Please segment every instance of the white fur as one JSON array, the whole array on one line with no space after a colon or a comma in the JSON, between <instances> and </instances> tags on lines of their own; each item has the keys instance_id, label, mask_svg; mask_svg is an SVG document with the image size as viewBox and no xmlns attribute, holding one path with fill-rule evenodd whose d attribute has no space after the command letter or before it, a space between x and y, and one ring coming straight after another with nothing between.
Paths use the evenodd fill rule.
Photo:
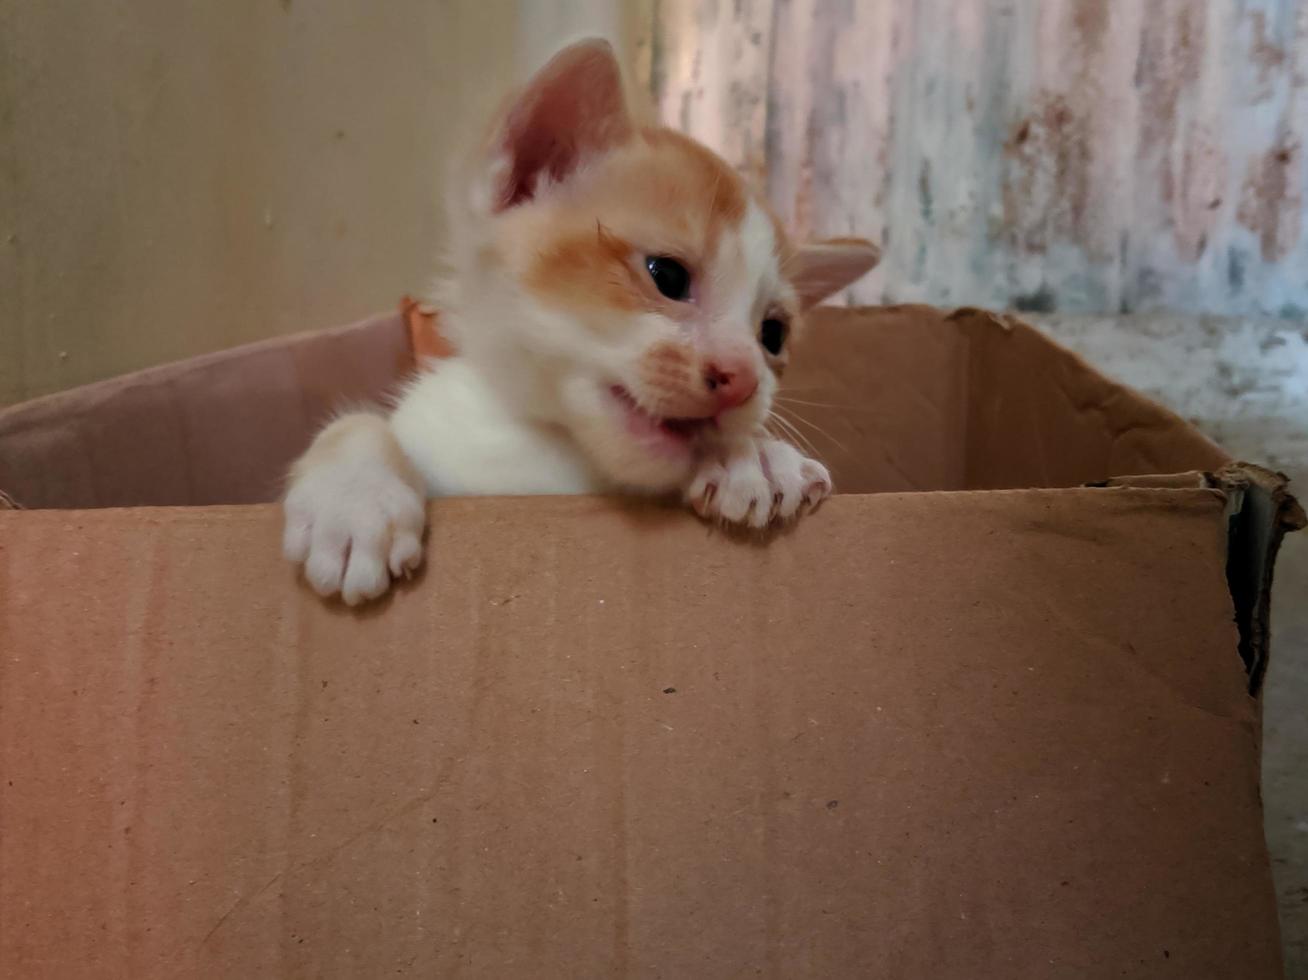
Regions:
<instances>
[{"instance_id":1,"label":"white fur","mask_svg":"<svg viewBox=\"0 0 1308 980\"><path fill-rule=\"evenodd\" d=\"M421 376L409 389L390 418L390 426L405 453L424 478L428 496L479 495L574 494L599 491L605 485L564 429L526 423L503 396L503 386L494 384L464 357L437 364Z\"/></svg>"},{"instance_id":2,"label":"white fur","mask_svg":"<svg viewBox=\"0 0 1308 980\"><path fill-rule=\"evenodd\" d=\"M774 439L760 439L739 445L721 458L707 461L698 471L687 492L687 500L701 517L762 530L775 521L792 519L804 506L815 506L832 491L830 475L822 464L803 456L790 444Z\"/></svg>"},{"instance_id":3,"label":"white fur","mask_svg":"<svg viewBox=\"0 0 1308 980\"><path fill-rule=\"evenodd\" d=\"M741 310L740 314L751 324L759 322L764 314L767 303L781 294L791 292L790 288L781 278L776 252L777 244L772 224L760 206L751 200L748 205L738 236L731 236L739 249L747 277L748 289L742 292L742 298L751 302L749 308Z\"/></svg>"},{"instance_id":4,"label":"white fur","mask_svg":"<svg viewBox=\"0 0 1308 980\"><path fill-rule=\"evenodd\" d=\"M406 575L422 561L421 537L425 526L424 488L420 477L406 462L384 417L361 412L341 417L326 427L293 472L291 486L284 503L285 520L283 551L288 560L303 565L306 579L324 597L339 594L351 605L378 596L386 590L392 577Z\"/></svg>"}]
</instances>

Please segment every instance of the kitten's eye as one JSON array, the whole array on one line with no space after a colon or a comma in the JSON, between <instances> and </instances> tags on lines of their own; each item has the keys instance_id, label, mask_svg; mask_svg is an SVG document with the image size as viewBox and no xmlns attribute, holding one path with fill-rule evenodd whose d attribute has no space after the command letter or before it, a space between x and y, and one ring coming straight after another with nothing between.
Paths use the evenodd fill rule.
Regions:
<instances>
[{"instance_id":1,"label":"kitten's eye","mask_svg":"<svg viewBox=\"0 0 1308 980\"><path fill-rule=\"evenodd\" d=\"M787 325L784 321L774 318L764 319L760 329L759 339L762 346L771 354L775 356L780 354L784 346L788 331Z\"/></svg>"},{"instance_id":2,"label":"kitten's eye","mask_svg":"<svg viewBox=\"0 0 1308 980\"><path fill-rule=\"evenodd\" d=\"M663 296L676 301L685 301L688 297L691 277L686 267L676 260L665 256L652 256L646 258L646 267L656 287Z\"/></svg>"}]
</instances>

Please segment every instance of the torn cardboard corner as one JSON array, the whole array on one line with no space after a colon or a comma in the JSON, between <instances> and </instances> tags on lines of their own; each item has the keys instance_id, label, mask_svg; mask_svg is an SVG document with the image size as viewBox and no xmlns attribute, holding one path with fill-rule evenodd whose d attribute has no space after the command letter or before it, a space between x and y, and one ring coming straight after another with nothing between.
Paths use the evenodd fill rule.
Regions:
<instances>
[{"instance_id":1,"label":"torn cardboard corner","mask_svg":"<svg viewBox=\"0 0 1308 980\"><path fill-rule=\"evenodd\" d=\"M1233 464L1211 477L1212 481L1226 493L1231 501L1228 538L1227 575L1240 636L1240 652L1249 674L1250 691L1257 695L1264 679L1270 654L1270 622L1271 592L1275 562L1285 533L1303 529L1307 522L1303 508L1288 492L1288 478L1283 474L1250 464Z\"/></svg>"},{"instance_id":2,"label":"torn cardboard corner","mask_svg":"<svg viewBox=\"0 0 1308 980\"><path fill-rule=\"evenodd\" d=\"M0 483L32 509L0 515L0 975L25 977L514 976L1280 977L1280 949L1259 788L1259 685L1266 667L1266 604L1279 537L1303 521L1281 478L1230 459L1180 419L1108 380L1018 321L903 307L820 312L786 379L816 404L804 418L845 493L763 549L709 532L689 514L583 497L433 501L426 571L376 608L356 614L312 596L281 559L276 506L194 506L274 500L280 474L336 400L382 397L415 362L406 313L179 365L0 412Z\"/></svg>"},{"instance_id":3,"label":"torn cardboard corner","mask_svg":"<svg viewBox=\"0 0 1308 980\"><path fill-rule=\"evenodd\" d=\"M1240 636L1240 654L1248 672L1250 693L1259 694L1269 658L1269 628L1272 573L1284 534L1305 528L1304 509L1288 491L1288 476L1250 463L1235 462L1216 472L1195 471L1166 475L1116 477L1093 485L1142 489L1209 488L1223 492L1228 502L1228 517L1226 574Z\"/></svg>"}]
</instances>

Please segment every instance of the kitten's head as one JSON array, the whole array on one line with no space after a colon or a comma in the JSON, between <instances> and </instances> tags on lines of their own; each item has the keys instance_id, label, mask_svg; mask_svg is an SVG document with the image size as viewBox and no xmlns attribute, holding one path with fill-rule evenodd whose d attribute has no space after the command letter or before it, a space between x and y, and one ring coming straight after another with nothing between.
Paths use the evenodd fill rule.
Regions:
<instances>
[{"instance_id":1,"label":"kitten's head","mask_svg":"<svg viewBox=\"0 0 1308 980\"><path fill-rule=\"evenodd\" d=\"M540 70L496 118L489 139L451 201L452 279L444 301L451 310L458 347L502 380L523 411L567 430L606 479L628 488L669 491L683 486L699 456L762 429L805 309L856 280L877 262L877 248L856 238L795 247L765 205L732 168L705 147L672 130L638 126L629 111L613 52L605 42L587 41L565 48Z\"/></svg>"}]
</instances>

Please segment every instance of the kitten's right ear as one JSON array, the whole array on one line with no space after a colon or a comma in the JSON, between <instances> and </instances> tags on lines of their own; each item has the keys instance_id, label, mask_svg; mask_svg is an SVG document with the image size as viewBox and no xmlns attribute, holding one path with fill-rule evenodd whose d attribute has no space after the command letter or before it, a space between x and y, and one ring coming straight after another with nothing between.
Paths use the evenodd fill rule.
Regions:
<instances>
[{"instance_id":1,"label":"kitten's right ear","mask_svg":"<svg viewBox=\"0 0 1308 980\"><path fill-rule=\"evenodd\" d=\"M623 90L621 70L609 43L595 38L575 43L558 52L523 88L496 123L492 153L496 156L492 208L498 212L532 199L545 182L562 182L587 158L623 143L634 131Z\"/></svg>"},{"instance_id":2,"label":"kitten's right ear","mask_svg":"<svg viewBox=\"0 0 1308 980\"><path fill-rule=\"evenodd\" d=\"M802 245L796 250L785 270L798 294L803 308L812 307L855 282L879 263L881 252L878 247L865 239L853 238L836 238Z\"/></svg>"}]
</instances>

